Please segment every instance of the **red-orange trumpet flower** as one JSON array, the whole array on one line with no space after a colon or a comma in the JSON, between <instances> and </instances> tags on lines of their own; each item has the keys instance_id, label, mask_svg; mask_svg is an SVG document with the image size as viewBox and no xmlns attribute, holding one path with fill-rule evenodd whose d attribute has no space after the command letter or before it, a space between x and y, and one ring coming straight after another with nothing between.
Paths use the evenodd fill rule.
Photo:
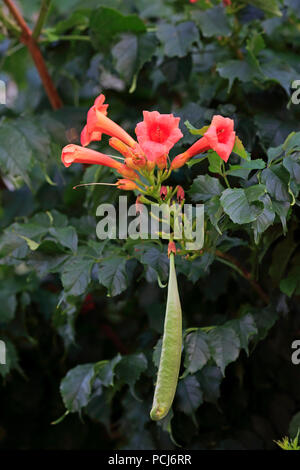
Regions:
<instances>
[{"instance_id":1,"label":"red-orange trumpet flower","mask_svg":"<svg viewBox=\"0 0 300 470\"><path fill-rule=\"evenodd\" d=\"M93 164L97 164L113 168L119 173L127 178L138 179L138 175L131 169L126 166L126 165L116 161L112 158L106 155L99 152L76 145L70 144L63 148L61 158L64 165L68 168L72 163Z\"/></svg>"},{"instance_id":2,"label":"red-orange trumpet flower","mask_svg":"<svg viewBox=\"0 0 300 470\"><path fill-rule=\"evenodd\" d=\"M213 117L211 124L205 133L204 136L197 141L187 150L183 153L175 157L171 164L171 169L181 168L191 157L211 149L215 151L219 155L221 159L227 162L233 148L235 141L234 120L217 115Z\"/></svg>"},{"instance_id":3,"label":"red-orange trumpet flower","mask_svg":"<svg viewBox=\"0 0 300 470\"><path fill-rule=\"evenodd\" d=\"M133 148L136 143L136 141L123 129L117 124L113 121L107 117L107 106L109 105L104 105L105 96L102 93L95 101L93 105L88 112L87 117L87 123L83 130L81 134L81 142L82 146L87 146L92 141L97 140L101 140L102 136L102 133L106 134L112 137L116 137L126 144Z\"/></svg>"}]
</instances>

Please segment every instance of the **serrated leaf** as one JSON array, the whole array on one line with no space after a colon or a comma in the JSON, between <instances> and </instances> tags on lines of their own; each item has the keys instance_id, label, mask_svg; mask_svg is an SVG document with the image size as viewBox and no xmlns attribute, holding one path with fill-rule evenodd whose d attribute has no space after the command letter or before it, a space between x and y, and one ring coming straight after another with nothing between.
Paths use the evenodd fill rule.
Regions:
<instances>
[{"instance_id":1,"label":"serrated leaf","mask_svg":"<svg viewBox=\"0 0 300 470\"><path fill-rule=\"evenodd\" d=\"M283 165L289 173L290 174L290 178L293 180L298 184L300 184L300 152L287 156L283 159Z\"/></svg>"},{"instance_id":2,"label":"serrated leaf","mask_svg":"<svg viewBox=\"0 0 300 470\"><path fill-rule=\"evenodd\" d=\"M223 36L230 36L231 32L229 21L224 8L220 5L203 11L197 11L193 12L193 17L200 27L202 33L204 37Z\"/></svg>"},{"instance_id":3,"label":"serrated leaf","mask_svg":"<svg viewBox=\"0 0 300 470\"><path fill-rule=\"evenodd\" d=\"M210 352L209 347L207 341L207 335L200 330L196 330L198 331L188 334L185 340L184 347L185 354L184 365L187 372L192 374L199 370L203 368L208 361L210 357Z\"/></svg>"},{"instance_id":4,"label":"serrated leaf","mask_svg":"<svg viewBox=\"0 0 300 470\"><path fill-rule=\"evenodd\" d=\"M108 290L109 295L114 296L118 295L124 291L127 287L126 261L125 257L114 256L101 262L99 269L98 278L100 283L105 286Z\"/></svg>"},{"instance_id":5,"label":"serrated leaf","mask_svg":"<svg viewBox=\"0 0 300 470\"><path fill-rule=\"evenodd\" d=\"M60 388L60 392L64 403L67 409L71 412L80 412L82 408L88 404L90 398L92 387L92 380L94 376L94 364L88 364L80 365L70 370L64 378L61 383Z\"/></svg>"},{"instance_id":6,"label":"serrated leaf","mask_svg":"<svg viewBox=\"0 0 300 470\"><path fill-rule=\"evenodd\" d=\"M122 359L117 365L115 369L117 375L119 379L122 383L128 384L133 395L135 396L134 388L135 384L140 377L142 373L146 370L148 365L146 357L143 353L138 353L140 354L135 354L129 355L122 357Z\"/></svg>"},{"instance_id":7,"label":"serrated leaf","mask_svg":"<svg viewBox=\"0 0 300 470\"><path fill-rule=\"evenodd\" d=\"M248 313L240 318L227 322L226 326L227 325L231 327L236 333L239 339L240 343L240 347L246 351L249 355L248 345L250 338L256 334L257 334L257 330L256 326L255 321L252 315Z\"/></svg>"},{"instance_id":8,"label":"serrated leaf","mask_svg":"<svg viewBox=\"0 0 300 470\"><path fill-rule=\"evenodd\" d=\"M77 296L82 294L85 292L90 281L90 275L92 266L95 261L88 259L78 256L70 259L65 263L61 278L64 288L68 295L72 295Z\"/></svg>"},{"instance_id":9,"label":"serrated leaf","mask_svg":"<svg viewBox=\"0 0 300 470\"><path fill-rule=\"evenodd\" d=\"M220 201L225 213L229 216L234 223L241 224L249 223L254 221L262 211L264 209L261 207L259 208L248 200L246 190L239 188L232 189L228 188L222 194Z\"/></svg>"},{"instance_id":10,"label":"serrated leaf","mask_svg":"<svg viewBox=\"0 0 300 470\"><path fill-rule=\"evenodd\" d=\"M225 174L240 177L244 179L247 179L251 171L257 169L257 170L264 169L266 165L264 161L261 159L257 159L255 160L242 160L240 164L238 165L230 165L229 170L225 172L227 173Z\"/></svg>"},{"instance_id":11,"label":"serrated leaf","mask_svg":"<svg viewBox=\"0 0 300 470\"><path fill-rule=\"evenodd\" d=\"M176 396L178 400L178 408L184 413L188 415L194 415L194 413L197 409L203 402L203 394L200 387L199 383L195 376L188 375L188 376L180 380L179 381L177 389Z\"/></svg>"},{"instance_id":12,"label":"serrated leaf","mask_svg":"<svg viewBox=\"0 0 300 470\"><path fill-rule=\"evenodd\" d=\"M0 303L1 307L0 312L0 324L3 323L7 323L9 322L14 318L16 310L17 304L16 295L11 293L12 294L8 294L4 288L4 291L0 292Z\"/></svg>"},{"instance_id":13,"label":"serrated leaf","mask_svg":"<svg viewBox=\"0 0 300 470\"><path fill-rule=\"evenodd\" d=\"M156 35L163 45L165 55L169 57L185 57L189 51L193 43L197 42L199 38L198 30L194 22L190 21L182 22L176 25L169 24L158 24L157 31Z\"/></svg>"},{"instance_id":14,"label":"serrated leaf","mask_svg":"<svg viewBox=\"0 0 300 470\"><path fill-rule=\"evenodd\" d=\"M124 34L122 39L113 47L112 52L115 62L116 69L128 84L132 84L132 82L142 68L144 64L151 59L156 49L156 44L154 36L148 33L137 36L136 35ZM132 88L130 92L134 91Z\"/></svg>"},{"instance_id":15,"label":"serrated leaf","mask_svg":"<svg viewBox=\"0 0 300 470\"><path fill-rule=\"evenodd\" d=\"M248 82L252 80L257 74L257 73L249 63L244 60L227 60L217 65L217 70L221 77L229 80L228 89L228 93L229 93L236 78L237 79L242 82Z\"/></svg>"},{"instance_id":16,"label":"serrated leaf","mask_svg":"<svg viewBox=\"0 0 300 470\"><path fill-rule=\"evenodd\" d=\"M93 13L91 18L90 27L92 35L92 38L97 47L105 47L110 45L113 38L118 34L128 32L137 34L146 32L146 27L143 21L135 14L128 15L124 15L120 12L112 8L101 6Z\"/></svg>"},{"instance_id":17,"label":"serrated leaf","mask_svg":"<svg viewBox=\"0 0 300 470\"><path fill-rule=\"evenodd\" d=\"M239 339L234 329L227 326L219 326L214 328L208 332L208 340L211 353L212 357L217 365L221 370L223 375L225 375L225 369L228 364L236 360L239 354L241 344Z\"/></svg>"},{"instance_id":18,"label":"serrated leaf","mask_svg":"<svg viewBox=\"0 0 300 470\"><path fill-rule=\"evenodd\" d=\"M21 176L27 184L29 184L28 171L31 165L32 152L24 136L9 122L2 122L0 126L0 140L1 144L0 153L0 160L1 166L4 172L14 177Z\"/></svg>"},{"instance_id":19,"label":"serrated leaf","mask_svg":"<svg viewBox=\"0 0 300 470\"><path fill-rule=\"evenodd\" d=\"M249 3L262 10L271 16L282 16L281 12L279 8L279 4L277 0L248 0L248 4Z\"/></svg>"},{"instance_id":20,"label":"serrated leaf","mask_svg":"<svg viewBox=\"0 0 300 470\"><path fill-rule=\"evenodd\" d=\"M211 403L216 404L220 395L220 387L223 377L219 367L207 365L197 373L197 378L199 382L201 388L203 392L204 401Z\"/></svg>"},{"instance_id":21,"label":"serrated leaf","mask_svg":"<svg viewBox=\"0 0 300 470\"><path fill-rule=\"evenodd\" d=\"M53 236L55 240L56 240L63 246L70 249L74 252L77 250L78 239L77 234L74 228L70 226L68 227L53 227L49 229L49 234Z\"/></svg>"},{"instance_id":22,"label":"serrated leaf","mask_svg":"<svg viewBox=\"0 0 300 470\"><path fill-rule=\"evenodd\" d=\"M103 364L100 368L96 370L96 377L101 383L102 384L107 387L109 386L113 386L114 382L115 372L115 368L117 365L122 359L121 355L119 353L117 356L107 363Z\"/></svg>"},{"instance_id":23,"label":"serrated leaf","mask_svg":"<svg viewBox=\"0 0 300 470\"><path fill-rule=\"evenodd\" d=\"M199 175L193 182L191 187L188 192L190 196L194 202L207 201L212 197L221 194L224 189L220 182L217 178L210 177L209 175Z\"/></svg>"},{"instance_id":24,"label":"serrated leaf","mask_svg":"<svg viewBox=\"0 0 300 470\"><path fill-rule=\"evenodd\" d=\"M258 243L261 234L269 227L273 224L275 218L275 214L270 197L266 194L260 198L261 201L264 205L263 211L259 214L255 221L252 223L252 227L254 232L254 238L256 243Z\"/></svg>"},{"instance_id":25,"label":"serrated leaf","mask_svg":"<svg viewBox=\"0 0 300 470\"><path fill-rule=\"evenodd\" d=\"M166 254L162 252L159 248L153 247L148 247L144 252L141 257L141 263L147 266L146 276L147 282L155 282L158 275L162 279L166 279L168 274L169 264L168 258Z\"/></svg>"},{"instance_id":26,"label":"serrated leaf","mask_svg":"<svg viewBox=\"0 0 300 470\"><path fill-rule=\"evenodd\" d=\"M212 224L221 235L221 231L218 225L219 222L223 214L223 209L221 205L219 196L213 196L210 200L205 203L205 212L209 217L210 220Z\"/></svg>"},{"instance_id":27,"label":"serrated leaf","mask_svg":"<svg viewBox=\"0 0 300 470\"><path fill-rule=\"evenodd\" d=\"M273 167L264 169L262 172L261 177L262 182L266 185L269 195L277 201L283 202L290 201L290 197L288 191L286 177L288 174L285 169L282 169L281 166L274 166Z\"/></svg>"}]
</instances>

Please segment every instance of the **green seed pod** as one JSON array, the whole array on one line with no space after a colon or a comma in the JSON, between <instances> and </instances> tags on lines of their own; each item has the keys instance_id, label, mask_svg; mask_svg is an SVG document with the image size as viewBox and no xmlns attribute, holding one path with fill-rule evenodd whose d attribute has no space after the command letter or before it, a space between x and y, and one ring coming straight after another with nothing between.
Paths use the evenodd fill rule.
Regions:
<instances>
[{"instance_id":1,"label":"green seed pod","mask_svg":"<svg viewBox=\"0 0 300 470\"><path fill-rule=\"evenodd\" d=\"M174 258L174 254L170 253L170 264L168 288L168 294L164 327L163 341L158 373L153 402L152 408L150 414L151 419L156 420L160 420L166 416L172 404L176 390L178 379L181 359L182 341L182 314L177 282Z\"/></svg>"}]
</instances>

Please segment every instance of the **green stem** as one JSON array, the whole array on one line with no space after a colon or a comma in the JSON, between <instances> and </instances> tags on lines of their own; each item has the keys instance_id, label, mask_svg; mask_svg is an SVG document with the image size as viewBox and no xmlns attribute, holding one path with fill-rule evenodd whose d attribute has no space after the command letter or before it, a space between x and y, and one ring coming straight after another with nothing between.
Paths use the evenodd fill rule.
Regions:
<instances>
[{"instance_id":1,"label":"green stem","mask_svg":"<svg viewBox=\"0 0 300 470\"><path fill-rule=\"evenodd\" d=\"M33 39L38 40L38 39L40 35L48 14L51 2L51 0L43 0L42 3L37 21L32 33L32 35Z\"/></svg>"},{"instance_id":2,"label":"green stem","mask_svg":"<svg viewBox=\"0 0 300 470\"><path fill-rule=\"evenodd\" d=\"M20 29L3 13L2 9L0 9L0 20L3 24L7 30L9 32L14 36L18 38L20 37L21 33Z\"/></svg>"},{"instance_id":3,"label":"green stem","mask_svg":"<svg viewBox=\"0 0 300 470\"><path fill-rule=\"evenodd\" d=\"M41 43L49 43L62 40L67 41L75 40L80 41L91 41L90 37L85 35L61 35L63 36L59 36L57 39L45 38L41 39L40 42Z\"/></svg>"},{"instance_id":4,"label":"green stem","mask_svg":"<svg viewBox=\"0 0 300 470\"><path fill-rule=\"evenodd\" d=\"M225 168L224 162L222 162L222 175L227 186L227 188L230 188L230 185L227 178Z\"/></svg>"}]
</instances>

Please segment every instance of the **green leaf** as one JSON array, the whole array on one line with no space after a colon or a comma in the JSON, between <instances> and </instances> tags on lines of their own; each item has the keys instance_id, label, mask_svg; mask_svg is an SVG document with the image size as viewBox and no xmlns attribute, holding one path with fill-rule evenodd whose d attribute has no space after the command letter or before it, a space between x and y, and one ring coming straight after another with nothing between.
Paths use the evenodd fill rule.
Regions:
<instances>
[{"instance_id":1,"label":"green leaf","mask_svg":"<svg viewBox=\"0 0 300 470\"><path fill-rule=\"evenodd\" d=\"M8 294L4 290L0 292L0 303L1 307L0 316L0 324L3 323L7 323L11 321L14 318L16 310L17 304L16 295L14 294Z\"/></svg>"},{"instance_id":2,"label":"green leaf","mask_svg":"<svg viewBox=\"0 0 300 470\"><path fill-rule=\"evenodd\" d=\"M21 176L25 182L29 185L28 171L30 171L32 152L24 136L9 122L2 122L0 126L0 140L1 144L0 153L0 163L3 171L13 177Z\"/></svg>"},{"instance_id":3,"label":"green leaf","mask_svg":"<svg viewBox=\"0 0 300 470\"><path fill-rule=\"evenodd\" d=\"M74 252L77 250L78 239L77 234L74 228L70 226L68 227L51 227L49 230L49 234L63 246L70 249Z\"/></svg>"},{"instance_id":4,"label":"green leaf","mask_svg":"<svg viewBox=\"0 0 300 470\"><path fill-rule=\"evenodd\" d=\"M102 384L107 387L110 386L114 386L115 368L117 365L122 359L121 355L119 353L117 356L110 361L106 363L102 364L100 364L99 369L96 365L96 379L100 380L101 384Z\"/></svg>"},{"instance_id":5,"label":"green leaf","mask_svg":"<svg viewBox=\"0 0 300 470\"><path fill-rule=\"evenodd\" d=\"M259 199L264 205L263 211L259 214L255 221L253 221L252 226L254 233L254 238L256 243L258 243L261 234L270 226L274 223L275 214L270 197L266 194Z\"/></svg>"},{"instance_id":6,"label":"green leaf","mask_svg":"<svg viewBox=\"0 0 300 470\"><path fill-rule=\"evenodd\" d=\"M283 152L283 146L281 145L278 146L273 148L274 147L272 147L267 150L268 160L268 164L269 164L281 156Z\"/></svg>"},{"instance_id":7,"label":"green leaf","mask_svg":"<svg viewBox=\"0 0 300 470\"><path fill-rule=\"evenodd\" d=\"M157 275L162 280L166 279L168 275L169 263L167 255L161 251L161 249L154 247L147 247L141 257L141 263L147 266L146 276L147 282L155 282L157 279Z\"/></svg>"},{"instance_id":8,"label":"green leaf","mask_svg":"<svg viewBox=\"0 0 300 470\"><path fill-rule=\"evenodd\" d=\"M288 276L287 278L281 280L280 283L280 290L284 293L289 297L291 297L296 290L297 292L300 286L300 268L299 266L295 266L289 271Z\"/></svg>"},{"instance_id":9,"label":"green leaf","mask_svg":"<svg viewBox=\"0 0 300 470\"><path fill-rule=\"evenodd\" d=\"M244 60L228 60L218 64L217 67L217 71L221 77L229 80L228 89L228 93L229 93L236 78L242 82L249 82L253 80L257 73L249 63Z\"/></svg>"},{"instance_id":10,"label":"green leaf","mask_svg":"<svg viewBox=\"0 0 300 470\"><path fill-rule=\"evenodd\" d=\"M63 379L60 386L60 392L64 403L67 409L71 412L79 412L84 407L88 404L90 398L92 387L92 382L94 375L94 364L88 364L80 365L70 370L67 374Z\"/></svg>"},{"instance_id":11,"label":"green leaf","mask_svg":"<svg viewBox=\"0 0 300 470\"><path fill-rule=\"evenodd\" d=\"M169 57L179 57L181 58L186 56L190 50L193 43L198 42L199 38L198 30L194 22L190 21L182 22L177 25L167 24L160 24L158 25L156 34L163 46L165 55Z\"/></svg>"},{"instance_id":12,"label":"green leaf","mask_svg":"<svg viewBox=\"0 0 300 470\"><path fill-rule=\"evenodd\" d=\"M223 36L228 36L231 34L231 30L228 18L225 9L221 5L204 11L197 10L193 12L193 17L200 27L202 33L204 37Z\"/></svg>"},{"instance_id":13,"label":"green leaf","mask_svg":"<svg viewBox=\"0 0 300 470\"><path fill-rule=\"evenodd\" d=\"M225 375L225 369L228 364L236 360L239 354L241 344L239 339L236 333L233 328L226 326L219 326L214 328L208 332L208 340L211 353L212 357L217 365L221 370L223 375Z\"/></svg>"},{"instance_id":14,"label":"green leaf","mask_svg":"<svg viewBox=\"0 0 300 470\"><path fill-rule=\"evenodd\" d=\"M278 319L278 313L274 308L274 306L270 305L267 306L267 307L263 309L259 309L253 314L258 332L256 337L255 338L256 341L265 339L265 338L270 330L274 325Z\"/></svg>"},{"instance_id":15,"label":"green leaf","mask_svg":"<svg viewBox=\"0 0 300 470\"><path fill-rule=\"evenodd\" d=\"M283 145L282 146L286 153L289 153L294 150L300 150L300 132L292 132L286 139Z\"/></svg>"},{"instance_id":16,"label":"green leaf","mask_svg":"<svg viewBox=\"0 0 300 470\"><path fill-rule=\"evenodd\" d=\"M225 212L231 219L234 223L241 224L249 223L254 221L262 211L263 209L258 207L252 203L248 199L246 190L240 188L236 189L232 189L228 188L222 194L220 201Z\"/></svg>"},{"instance_id":17,"label":"green leaf","mask_svg":"<svg viewBox=\"0 0 300 470\"><path fill-rule=\"evenodd\" d=\"M242 141L238 138L240 137L236 136L235 141L235 143L232 152L236 153L239 156L243 159L244 159L250 162L251 158L249 154L244 147Z\"/></svg>"},{"instance_id":18,"label":"green leaf","mask_svg":"<svg viewBox=\"0 0 300 470\"><path fill-rule=\"evenodd\" d=\"M261 196L262 196L266 193L266 189L265 185L259 184L255 184L257 185L253 185L246 188L245 191L246 196L249 202L260 200Z\"/></svg>"},{"instance_id":19,"label":"green leaf","mask_svg":"<svg viewBox=\"0 0 300 470\"><path fill-rule=\"evenodd\" d=\"M284 275L286 269L290 259L292 255L297 247L298 243L295 239L294 230L291 229L287 234L282 241L278 243L273 250L272 255L272 263L269 269L269 273L274 283L278 284Z\"/></svg>"},{"instance_id":20,"label":"green leaf","mask_svg":"<svg viewBox=\"0 0 300 470\"><path fill-rule=\"evenodd\" d=\"M199 383L196 377L189 375L179 381L177 389L176 396L178 400L178 406L179 410L188 415L193 415L197 409L203 402L203 394L200 387Z\"/></svg>"},{"instance_id":21,"label":"green leaf","mask_svg":"<svg viewBox=\"0 0 300 470\"><path fill-rule=\"evenodd\" d=\"M300 153L296 153L291 155L287 156L283 159L283 165L289 173L290 174L290 178L296 182L298 184L300 184Z\"/></svg>"},{"instance_id":22,"label":"green leaf","mask_svg":"<svg viewBox=\"0 0 300 470\"><path fill-rule=\"evenodd\" d=\"M219 196L213 196L209 201L205 203L205 212L209 217L210 220L212 224L221 235L221 231L218 225L219 222L223 214L223 209L221 205Z\"/></svg>"},{"instance_id":23,"label":"green leaf","mask_svg":"<svg viewBox=\"0 0 300 470\"><path fill-rule=\"evenodd\" d=\"M84 258L80 256L70 258L65 264L62 274L62 283L68 295L72 295L76 296L84 294L90 281L90 277L91 269L95 261L88 259Z\"/></svg>"},{"instance_id":24,"label":"green leaf","mask_svg":"<svg viewBox=\"0 0 300 470\"><path fill-rule=\"evenodd\" d=\"M262 10L270 16L282 16L282 14L279 8L279 4L278 0L248 0L248 4L249 3Z\"/></svg>"},{"instance_id":25,"label":"green leaf","mask_svg":"<svg viewBox=\"0 0 300 470\"><path fill-rule=\"evenodd\" d=\"M205 201L209 200L212 197L216 195L220 195L224 189L221 184L219 180L208 175L199 175L193 182L191 188L188 192L194 202Z\"/></svg>"},{"instance_id":26,"label":"green leaf","mask_svg":"<svg viewBox=\"0 0 300 470\"><path fill-rule=\"evenodd\" d=\"M207 335L200 330L196 330L198 331L188 334L185 340L185 348L184 346L185 354L184 365L186 369L186 372L192 374L199 370L203 368L208 361L210 357L210 352L209 347L207 343Z\"/></svg>"},{"instance_id":27,"label":"green leaf","mask_svg":"<svg viewBox=\"0 0 300 470\"><path fill-rule=\"evenodd\" d=\"M120 381L125 384L128 384L134 397L135 395L134 386L137 381L140 377L142 373L146 371L148 365L146 357L143 353L128 355L123 357L121 361L117 365L115 371Z\"/></svg>"},{"instance_id":28,"label":"green leaf","mask_svg":"<svg viewBox=\"0 0 300 470\"><path fill-rule=\"evenodd\" d=\"M112 40L117 34L128 32L137 34L146 32L146 27L143 21L136 15L124 15L118 11L111 8L101 6L94 12L91 18L90 27L92 39L96 47L102 48L111 45Z\"/></svg>"},{"instance_id":29,"label":"green leaf","mask_svg":"<svg viewBox=\"0 0 300 470\"><path fill-rule=\"evenodd\" d=\"M246 351L249 356L248 344L251 337L257 334L257 330L254 318L249 312L248 314L244 315L240 318L227 322L226 325L230 326L234 330L238 337L240 342L240 347Z\"/></svg>"},{"instance_id":30,"label":"green leaf","mask_svg":"<svg viewBox=\"0 0 300 470\"><path fill-rule=\"evenodd\" d=\"M209 127L208 125L201 127L203 128L198 129L193 126L187 119L184 123L187 128L192 135L198 135L203 136L208 129Z\"/></svg>"},{"instance_id":31,"label":"green leaf","mask_svg":"<svg viewBox=\"0 0 300 470\"><path fill-rule=\"evenodd\" d=\"M216 404L220 395L220 387L223 377L219 367L207 365L197 373L197 378L200 384L203 394L204 401L211 403Z\"/></svg>"},{"instance_id":32,"label":"green leaf","mask_svg":"<svg viewBox=\"0 0 300 470\"><path fill-rule=\"evenodd\" d=\"M229 169L230 170L226 171L226 175L230 175L243 178L244 179L248 179L249 174L253 170L257 170L264 169L266 165L264 161L261 159L258 159L254 160L246 160L248 161L242 160L239 165L230 165Z\"/></svg>"},{"instance_id":33,"label":"green leaf","mask_svg":"<svg viewBox=\"0 0 300 470\"><path fill-rule=\"evenodd\" d=\"M111 401L112 397L110 391L106 390L99 395L91 396L85 411L91 419L100 422L106 426L107 432L110 432L110 423L111 405Z\"/></svg>"},{"instance_id":34,"label":"green leaf","mask_svg":"<svg viewBox=\"0 0 300 470\"><path fill-rule=\"evenodd\" d=\"M280 84L285 90L288 95L290 95L290 90L291 82L295 79L295 75L297 72L293 69L285 62L281 63L275 63L265 63L261 65L261 70L265 77L265 81L267 79L275 82Z\"/></svg>"},{"instance_id":35,"label":"green leaf","mask_svg":"<svg viewBox=\"0 0 300 470\"><path fill-rule=\"evenodd\" d=\"M114 256L101 262L98 275L99 282L107 288L109 295L114 296L118 295L122 292L127 288L126 260L124 257L118 256Z\"/></svg>"},{"instance_id":36,"label":"green leaf","mask_svg":"<svg viewBox=\"0 0 300 470\"><path fill-rule=\"evenodd\" d=\"M275 165L270 168L267 168L262 171L261 178L262 182L266 185L268 193L270 194L271 198L273 198L277 201L281 201L283 202L290 201L290 198L287 187L288 181L287 179L288 173L285 169L280 166L282 165Z\"/></svg>"},{"instance_id":37,"label":"green leaf","mask_svg":"<svg viewBox=\"0 0 300 470\"><path fill-rule=\"evenodd\" d=\"M156 49L156 42L153 34L148 33L137 36L136 35L124 34L122 39L113 47L112 52L114 59L116 69L129 85L131 84L146 62L148 62L153 56ZM130 91L134 91L133 87Z\"/></svg>"},{"instance_id":38,"label":"green leaf","mask_svg":"<svg viewBox=\"0 0 300 470\"><path fill-rule=\"evenodd\" d=\"M222 161L218 154L217 153L213 151L214 152L208 152L209 170L210 172L215 173L222 174Z\"/></svg>"}]
</instances>

